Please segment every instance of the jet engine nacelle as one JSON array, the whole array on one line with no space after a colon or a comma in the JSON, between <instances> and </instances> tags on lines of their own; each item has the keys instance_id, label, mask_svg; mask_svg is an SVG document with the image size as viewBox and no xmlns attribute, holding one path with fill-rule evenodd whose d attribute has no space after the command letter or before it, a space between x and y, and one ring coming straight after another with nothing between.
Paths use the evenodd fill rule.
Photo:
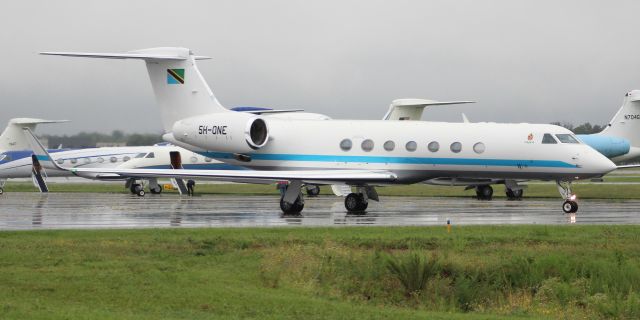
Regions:
<instances>
[{"instance_id":1,"label":"jet engine nacelle","mask_svg":"<svg viewBox=\"0 0 640 320\"><path fill-rule=\"evenodd\" d=\"M241 153L254 151L263 147L269 142L269 131L266 120L261 116L250 114L231 112L227 113L218 113L183 119L176 122L173 127L173 136L177 141L208 150L223 152Z\"/></svg>"}]
</instances>

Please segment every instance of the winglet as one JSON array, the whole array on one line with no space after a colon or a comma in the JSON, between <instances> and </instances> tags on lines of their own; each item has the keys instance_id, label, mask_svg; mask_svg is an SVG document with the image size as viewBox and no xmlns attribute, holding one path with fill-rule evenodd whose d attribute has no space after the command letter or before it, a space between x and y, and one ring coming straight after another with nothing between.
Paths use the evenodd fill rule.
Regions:
<instances>
[{"instance_id":1,"label":"winglet","mask_svg":"<svg viewBox=\"0 0 640 320\"><path fill-rule=\"evenodd\" d=\"M36 158L40 163L42 165L46 167L52 168L65 171L71 171L71 170L61 167L54 161L52 159L47 151L36 137L34 133L30 129L26 127L27 128L23 128L24 133L30 145L32 146L33 152Z\"/></svg>"}]
</instances>

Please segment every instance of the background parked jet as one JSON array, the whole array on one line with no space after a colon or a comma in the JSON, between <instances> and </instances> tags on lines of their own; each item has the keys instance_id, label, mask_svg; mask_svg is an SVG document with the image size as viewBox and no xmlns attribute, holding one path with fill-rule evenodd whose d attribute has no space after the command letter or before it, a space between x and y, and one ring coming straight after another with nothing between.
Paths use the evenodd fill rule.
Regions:
<instances>
[{"instance_id":1,"label":"background parked jet","mask_svg":"<svg viewBox=\"0 0 640 320\"><path fill-rule=\"evenodd\" d=\"M602 132L594 134L580 134L576 135L581 141L593 148L616 163L622 165L640 160L640 90L633 90L625 94L622 105ZM438 178L424 181L427 184L451 186L464 186L468 189L476 188L477 199L490 200L493 194L492 184L504 184L507 197L513 200L522 198L525 186L518 184L527 180L499 179L472 179L450 178ZM469 101L440 103L428 100L422 102L418 99L401 99L393 102L384 118L386 120L395 120L416 121L421 120L424 109L430 106L469 103ZM552 135L547 137L546 143L553 144L563 143ZM470 122L463 113L463 122Z\"/></svg>"}]
</instances>

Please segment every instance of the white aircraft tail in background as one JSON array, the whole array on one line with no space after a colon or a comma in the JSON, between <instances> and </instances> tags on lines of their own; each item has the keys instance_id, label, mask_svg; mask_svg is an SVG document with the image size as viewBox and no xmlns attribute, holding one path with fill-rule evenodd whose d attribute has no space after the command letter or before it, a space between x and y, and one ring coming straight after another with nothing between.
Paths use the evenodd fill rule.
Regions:
<instances>
[{"instance_id":1,"label":"white aircraft tail in background","mask_svg":"<svg viewBox=\"0 0 640 320\"><path fill-rule=\"evenodd\" d=\"M33 132L38 124L59 123L67 122L70 120L49 120L30 118L14 118L9 120L8 124L0 136L0 152L7 151L25 150L32 149L24 134L22 128L28 128Z\"/></svg>"}]
</instances>

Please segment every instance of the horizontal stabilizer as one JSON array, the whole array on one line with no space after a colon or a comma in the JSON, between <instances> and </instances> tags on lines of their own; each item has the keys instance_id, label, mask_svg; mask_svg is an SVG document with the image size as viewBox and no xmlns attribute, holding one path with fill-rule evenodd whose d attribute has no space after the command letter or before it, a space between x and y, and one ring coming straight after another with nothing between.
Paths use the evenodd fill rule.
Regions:
<instances>
[{"instance_id":1,"label":"horizontal stabilizer","mask_svg":"<svg viewBox=\"0 0 640 320\"><path fill-rule=\"evenodd\" d=\"M70 122L70 120L51 120L32 118L14 118L9 120L9 125L13 124L20 125L39 124L60 123Z\"/></svg>"},{"instance_id":2,"label":"horizontal stabilizer","mask_svg":"<svg viewBox=\"0 0 640 320\"><path fill-rule=\"evenodd\" d=\"M0 151L5 151L26 150L31 148L22 131L22 129L26 127L34 131L38 124L61 123L70 121L68 120L51 120L32 118L14 118L9 120L8 124L0 136Z\"/></svg>"},{"instance_id":3,"label":"horizontal stabilizer","mask_svg":"<svg viewBox=\"0 0 640 320\"><path fill-rule=\"evenodd\" d=\"M424 107L428 106L445 105L464 104L475 103L475 101L439 101L424 99L397 99L392 102L391 106L397 107L401 107L420 106Z\"/></svg>"},{"instance_id":4,"label":"horizontal stabilizer","mask_svg":"<svg viewBox=\"0 0 640 320\"><path fill-rule=\"evenodd\" d=\"M131 59L154 60L187 60L190 56L177 54L172 50L165 50L168 51L164 54L162 48L155 48L151 49L146 49L126 52L124 53L101 53L79 52L40 52L41 55L48 55L74 57L93 58L118 59ZM193 56L197 60L211 59L210 57L202 56Z\"/></svg>"}]
</instances>

